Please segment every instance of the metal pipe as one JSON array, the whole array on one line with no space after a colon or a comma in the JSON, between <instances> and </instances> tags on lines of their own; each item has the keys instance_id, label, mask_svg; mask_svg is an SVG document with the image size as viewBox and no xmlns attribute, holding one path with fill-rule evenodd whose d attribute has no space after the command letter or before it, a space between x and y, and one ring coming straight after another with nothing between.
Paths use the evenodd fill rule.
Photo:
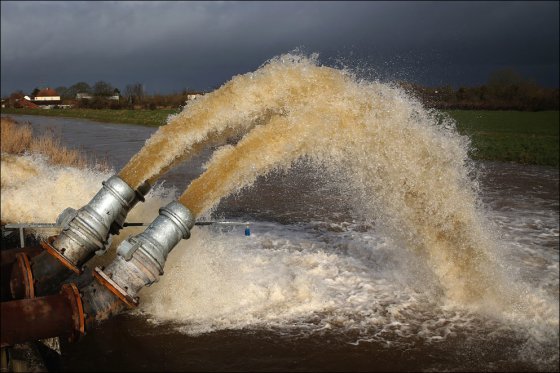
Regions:
<instances>
[{"instance_id":1,"label":"metal pipe","mask_svg":"<svg viewBox=\"0 0 560 373\"><path fill-rule=\"evenodd\" d=\"M103 253L108 245L108 234L117 234L123 226L127 214L138 201L143 199L144 195L149 191L149 185L145 185L137 192L117 176L113 176L103 183L103 187L93 198L89 203L77 211L68 208L59 217L57 223L63 227L59 236L53 241L51 246L70 264L78 268L93 256L95 252Z\"/></svg>"},{"instance_id":2,"label":"metal pipe","mask_svg":"<svg viewBox=\"0 0 560 373\"><path fill-rule=\"evenodd\" d=\"M104 182L102 188L89 203L78 210L68 208L58 217L56 225L63 227L59 235L42 242L45 252L32 259L31 265L36 283L36 291L39 296L53 293L58 289L61 282L73 273L80 274L84 263L92 258L94 254L103 254L110 245L109 234L117 234L123 226L128 212L135 206L138 201L142 201L150 188L149 184L145 183L136 191L117 176L113 176ZM20 299L22 294L13 294L14 299Z\"/></svg>"},{"instance_id":3,"label":"metal pipe","mask_svg":"<svg viewBox=\"0 0 560 373\"><path fill-rule=\"evenodd\" d=\"M30 299L2 302L1 308L2 317L0 343L4 346L26 341L57 336L69 336L72 340L85 333L85 329L120 312L126 308L135 307L138 303L138 291L145 286L151 285L162 275L166 259L169 253L181 239L190 238L190 230L194 225L194 217L186 207L176 201L160 209L159 215L144 232L125 241L118 247L116 259L104 270L97 268L93 273L93 280L79 292L75 284L64 284L60 294Z\"/></svg>"},{"instance_id":4,"label":"metal pipe","mask_svg":"<svg viewBox=\"0 0 560 373\"><path fill-rule=\"evenodd\" d=\"M27 254L29 258L31 258L43 252L43 249L39 245L33 246L28 246L22 249L18 248L5 250L1 250L0 255L0 264L5 265L11 264L16 261L16 255L19 253L23 253Z\"/></svg>"},{"instance_id":5,"label":"metal pipe","mask_svg":"<svg viewBox=\"0 0 560 373\"><path fill-rule=\"evenodd\" d=\"M0 303L1 313L0 345L3 347L28 341L60 336L65 336L73 340L85 333L85 322L82 304L77 287L73 284L65 284L59 294L38 298L17 300Z\"/></svg>"},{"instance_id":6,"label":"metal pipe","mask_svg":"<svg viewBox=\"0 0 560 373\"><path fill-rule=\"evenodd\" d=\"M174 201L159 210L159 215L148 227L145 231L122 242L117 249L117 256L110 265L103 269L95 268L93 275L96 280L82 290L87 303L88 313L97 321L102 320L118 312L127 307L132 308L138 304L138 291L142 288L156 282L163 273L165 262L169 253L181 239L188 239L190 235L190 230L194 225L194 218L190 210L178 202Z\"/></svg>"}]
</instances>

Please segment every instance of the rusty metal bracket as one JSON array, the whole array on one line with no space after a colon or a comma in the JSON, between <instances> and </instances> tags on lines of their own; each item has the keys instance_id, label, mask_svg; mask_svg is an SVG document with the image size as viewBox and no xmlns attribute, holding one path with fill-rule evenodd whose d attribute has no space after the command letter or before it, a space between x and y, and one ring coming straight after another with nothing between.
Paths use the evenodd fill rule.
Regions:
<instances>
[{"instance_id":1,"label":"rusty metal bracket","mask_svg":"<svg viewBox=\"0 0 560 373\"><path fill-rule=\"evenodd\" d=\"M134 308L138 306L139 303L137 298L133 298L123 289L106 274L98 267L95 267L93 274L94 278L102 285L114 294L130 308Z\"/></svg>"},{"instance_id":2,"label":"rusty metal bracket","mask_svg":"<svg viewBox=\"0 0 560 373\"><path fill-rule=\"evenodd\" d=\"M52 256L62 263L66 267L71 270L78 275L82 273L83 271L70 262L68 259L55 248L52 246L52 242L54 242L57 236L49 236L46 241L44 240L41 241L41 246Z\"/></svg>"}]
</instances>

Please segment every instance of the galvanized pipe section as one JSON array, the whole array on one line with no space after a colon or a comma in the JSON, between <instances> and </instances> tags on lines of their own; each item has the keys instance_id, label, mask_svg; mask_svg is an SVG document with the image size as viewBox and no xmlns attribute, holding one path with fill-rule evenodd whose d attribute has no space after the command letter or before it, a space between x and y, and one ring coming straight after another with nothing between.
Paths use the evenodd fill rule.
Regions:
<instances>
[{"instance_id":1,"label":"galvanized pipe section","mask_svg":"<svg viewBox=\"0 0 560 373\"><path fill-rule=\"evenodd\" d=\"M90 259L95 253L100 254L104 253L108 244L109 234L117 234L122 227L129 211L135 206L138 201L142 201L150 188L149 184L143 184L136 192L117 176L113 176L103 183L103 187L88 204L77 211L70 208L66 209L58 218L57 224L63 227L60 234L47 242L43 242L43 247L47 251L33 258L31 265L36 282L36 291L39 296L53 293L58 290L60 283L74 272L78 274L82 272L82 265ZM14 299L20 299L14 293Z\"/></svg>"},{"instance_id":2,"label":"galvanized pipe section","mask_svg":"<svg viewBox=\"0 0 560 373\"><path fill-rule=\"evenodd\" d=\"M146 185L137 193L121 179L117 176L113 176L103 183L103 187L88 204L77 211L68 208L58 219L63 227L62 231L52 244L53 248L57 250L68 262L78 268L93 256L96 251L104 252L106 247L109 234L117 234L122 227L129 211L149 191L149 186Z\"/></svg>"},{"instance_id":3,"label":"galvanized pipe section","mask_svg":"<svg viewBox=\"0 0 560 373\"><path fill-rule=\"evenodd\" d=\"M93 274L97 281L84 289L84 297L88 299L88 305L98 321L103 319L127 306L132 308L138 304L138 293L140 289L157 281L162 274L166 259L169 253L181 239L186 239L190 237L190 230L194 224L194 218L189 209L175 201L160 209L160 214L143 233L128 239L120 244L117 250L117 256L113 262L103 270L96 268Z\"/></svg>"}]
</instances>

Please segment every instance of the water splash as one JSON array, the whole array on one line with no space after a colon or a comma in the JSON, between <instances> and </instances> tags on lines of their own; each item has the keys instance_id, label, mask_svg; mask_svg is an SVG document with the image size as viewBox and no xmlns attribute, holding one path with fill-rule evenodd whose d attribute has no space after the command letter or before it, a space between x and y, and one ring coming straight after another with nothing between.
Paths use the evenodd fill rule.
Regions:
<instances>
[{"instance_id":1,"label":"water splash","mask_svg":"<svg viewBox=\"0 0 560 373\"><path fill-rule=\"evenodd\" d=\"M496 274L486 267L492 260L489 249L493 242L483 228L484 220L477 210L476 186L469 177L468 142L454 131L451 121L446 123L448 128L438 125L435 117L398 89L379 83L358 82L344 71L316 66L313 61L299 59L293 63L304 71L316 71L312 80L303 85L299 94L286 99L287 104L282 113L273 115L266 123L253 129L235 146L226 146L215 152L207 167L207 171L192 183L179 199L197 215L210 211L223 197L253 183L257 177L278 168L287 168L297 159L307 157L318 167L333 173L344 173L347 177L351 200L360 208L415 250L421 252L433 265L450 298L460 301L485 300L492 302L500 295L495 288ZM268 84L261 86L255 81L252 91L271 90ZM269 63L266 67L283 65L280 58Z\"/></svg>"},{"instance_id":2,"label":"water splash","mask_svg":"<svg viewBox=\"0 0 560 373\"><path fill-rule=\"evenodd\" d=\"M177 162L188 159L195 155L202 145L223 143L230 136L243 133L274 115L282 112L296 100L304 100L307 95L324 88L314 83L329 84L330 69L317 67L315 63L316 56L310 59L294 55L279 57L274 63L268 63L255 72L237 76L215 91L189 103L182 112L169 118L168 124L162 127L148 139L145 145L120 172L119 176L132 187L136 188L145 181L153 182Z\"/></svg>"},{"instance_id":3,"label":"water splash","mask_svg":"<svg viewBox=\"0 0 560 373\"><path fill-rule=\"evenodd\" d=\"M333 244L333 236L318 244L316 237L282 236L283 226L276 227L269 237L253 235L250 243L197 228L190 240L181 243L170 255L162 281L142 292L142 309L156 319L183 322L190 333L250 326L287 328L291 325L328 329L357 330L359 341L421 338L436 341L469 329L476 323L488 323L481 335L498 328L524 332L528 341L522 352L528 360L546 361L545 366L557 365L558 329L557 289L551 300L539 290L505 274L511 263L500 259L502 247L496 240L478 196L479 191L468 156L468 139L457 134L451 121L427 110L399 89L382 83L357 81L348 72L318 66L315 60L297 56L282 56L268 62L257 72L237 77L212 94L192 104L154 135L120 174L132 185L157 178L181 159L187 159L211 141L218 144L230 135L244 135L237 145L221 147L207 164L205 173L193 182L179 199L199 215L209 215L222 199L252 184L259 177L278 169L289 169L296 160L304 158L328 181L333 173L342 181L348 203L367 221L375 222L375 231L360 236L385 237L390 243L348 240L340 247ZM20 182L11 181L2 174L2 198L19 198L20 204L29 205L30 196L42 197L31 205L45 204L44 196L56 193L55 185L64 185L64 179L55 179L34 163L21 166ZM98 186L103 177L94 182L83 182L88 178L74 173L75 184L68 185L67 195L79 196L80 200L51 207L57 213L67 206L80 207L96 192L97 187L82 193L85 184ZM375 257L375 262L360 262L356 256L339 254L346 245L356 245L364 257ZM3 204L1 218L17 216L17 204L7 210ZM53 188L36 194L35 183ZM141 221L150 221L157 210L152 211ZM388 258L403 265L388 266ZM492 314L490 319L471 310ZM41 184L32 178L45 177ZM403 279L414 271L422 273Z\"/></svg>"},{"instance_id":4,"label":"water splash","mask_svg":"<svg viewBox=\"0 0 560 373\"><path fill-rule=\"evenodd\" d=\"M111 170L103 171L97 169L72 167L52 164L43 156L35 154L19 155L1 154L1 195L2 205L0 219L6 223L54 223L61 212L68 207L78 209L88 203L98 191L102 182L115 173ZM156 186L146 197L145 201L134 208L127 217L128 221L137 222L148 222L154 219L158 213L158 208L172 201L175 195L175 190ZM124 229L119 236L112 236L112 248L129 235L142 232L142 227L129 227ZM55 229L27 230L42 238L60 233ZM109 261L115 253L111 251L111 255L106 255L105 261Z\"/></svg>"}]
</instances>

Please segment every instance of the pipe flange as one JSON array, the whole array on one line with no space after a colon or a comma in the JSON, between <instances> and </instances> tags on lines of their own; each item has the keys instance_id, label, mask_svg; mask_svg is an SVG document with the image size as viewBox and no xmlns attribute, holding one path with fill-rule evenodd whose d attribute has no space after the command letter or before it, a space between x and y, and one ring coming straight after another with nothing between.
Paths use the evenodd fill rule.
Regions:
<instances>
[{"instance_id":1,"label":"pipe flange","mask_svg":"<svg viewBox=\"0 0 560 373\"><path fill-rule=\"evenodd\" d=\"M93 274L94 278L102 285L105 287L120 299L124 303L131 309L137 307L139 303L137 297L133 297L127 293L125 289L120 286L114 281L98 267L95 267Z\"/></svg>"},{"instance_id":2,"label":"pipe flange","mask_svg":"<svg viewBox=\"0 0 560 373\"><path fill-rule=\"evenodd\" d=\"M72 309L72 318L74 322L74 333L69 337L69 341L72 342L77 341L81 336L85 335L85 316L83 307L83 303L77 286L73 283L63 284L61 289L61 293L65 295L69 301L71 305Z\"/></svg>"},{"instance_id":3,"label":"pipe flange","mask_svg":"<svg viewBox=\"0 0 560 373\"><path fill-rule=\"evenodd\" d=\"M10 279L10 290L15 299L24 298L30 299L35 297L34 279L29 260L25 253L18 253L16 256L15 270Z\"/></svg>"},{"instance_id":4,"label":"pipe flange","mask_svg":"<svg viewBox=\"0 0 560 373\"><path fill-rule=\"evenodd\" d=\"M82 270L76 266L67 258L52 245L58 236L50 236L45 240L41 240L40 244L49 254L55 258L60 262L66 267L78 275L82 273Z\"/></svg>"}]
</instances>

